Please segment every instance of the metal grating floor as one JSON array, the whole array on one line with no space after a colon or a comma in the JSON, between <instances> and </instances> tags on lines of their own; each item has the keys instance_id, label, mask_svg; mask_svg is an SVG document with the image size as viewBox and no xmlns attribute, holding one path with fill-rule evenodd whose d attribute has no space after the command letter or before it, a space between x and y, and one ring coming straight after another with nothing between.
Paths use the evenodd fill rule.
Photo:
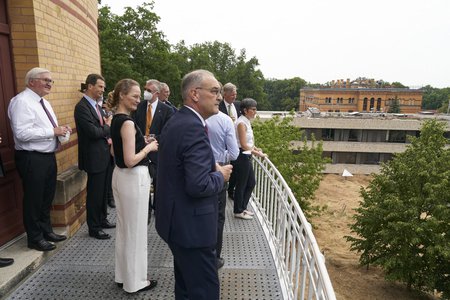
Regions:
<instances>
[{"instance_id":1,"label":"metal grating floor","mask_svg":"<svg viewBox=\"0 0 450 300\"><path fill-rule=\"evenodd\" d=\"M118 288L114 282L114 255L115 229L104 230L112 235L112 239L104 241L97 240L89 237L86 224L52 256L45 263L10 294L7 299L78 299L82 300L93 299L174 299L174 284L172 255L168 247L158 236L154 227L154 217L149 227L148 252L148 274L149 278L158 280L158 286L152 291L130 295ZM226 221L224 232L224 242L222 255L225 260L225 266L218 272L221 284L221 299L239 300L260 299L274 300L282 298L279 281L268 243L265 238L261 227L256 218L249 221L234 218L232 212L233 202L229 200L227 204ZM110 210L109 220L115 220L115 210Z\"/></svg>"}]
</instances>

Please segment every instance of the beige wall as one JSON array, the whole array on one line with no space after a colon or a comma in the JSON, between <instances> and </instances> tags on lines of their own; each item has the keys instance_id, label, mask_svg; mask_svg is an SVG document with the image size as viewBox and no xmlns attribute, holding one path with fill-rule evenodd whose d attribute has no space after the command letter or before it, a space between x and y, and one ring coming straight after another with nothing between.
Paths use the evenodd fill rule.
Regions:
<instances>
[{"instance_id":1,"label":"beige wall","mask_svg":"<svg viewBox=\"0 0 450 300\"><path fill-rule=\"evenodd\" d=\"M357 111L362 112L364 98L368 98L367 112L369 109L370 98L374 98L376 107L377 98L381 98L381 103L380 110L386 112L389 110L389 99L393 99L397 98L399 101L401 113L416 113L421 111L422 99L422 92L417 90L411 90L389 89L384 88L378 89L371 89L331 88L324 88L322 89L301 89L300 94L300 104L299 102L300 111L304 111L309 107L316 107L325 112L330 110L333 111L339 110L341 112ZM331 98L331 104L326 103L326 98ZM337 98L342 98L342 103L337 103ZM354 99L353 103L349 103L349 98Z\"/></svg>"},{"instance_id":2,"label":"beige wall","mask_svg":"<svg viewBox=\"0 0 450 300\"><path fill-rule=\"evenodd\" d=\"M50 102L57 116L59 124L68 124L74 129L73 108L82 95L77 91L89 73L101 73L97 23L98 13L97 0L9 0L7 4L11 27L12 49L16 79L16 84L18 92L24 89L24 78L27 71L32 68L37 66L49 69L55 81L51 94L46 97ZM58 171L62 172L77 163L77 137L76 133L71 136L70 142L64 145L62 149L57 153Z\"/></svg>"}]
</instances>

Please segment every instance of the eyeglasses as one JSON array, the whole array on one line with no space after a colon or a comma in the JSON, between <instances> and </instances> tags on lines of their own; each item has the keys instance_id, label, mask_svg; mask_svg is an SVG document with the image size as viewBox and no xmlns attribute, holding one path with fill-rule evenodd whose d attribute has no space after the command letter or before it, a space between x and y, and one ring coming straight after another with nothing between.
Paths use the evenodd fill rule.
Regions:
<instances>
[{"instance_id":1,"label":"eyeglasses","mask_svg":"<svg viewBox=\"0 0 450 300\"><path fill-rule=\"evenodd\" d=\"M201 87L196 87L196 89L201 89L206 90L213 94L217 96L218 95L221 93L221 89L217 88L213 88L209 89Z\"/></svg>"},{"instance_id":2,"label":"eyeglasses","mask_svg":"<svg viewBox=\"0 0 450 300\"><path fill-rule=\"evenodd\" d=\"M157 91L153 91L150 89L146 89L144 90L153 94L160 93Z\"/></svg>"},{"instance_id":3,"label":"eyeglasses","mask_svg":"<svg viewBox=\"0 0 450 300\"><path fill-rule=\"evenodd\" d=\"M45 81L45 82L50 84L54 84L54 80L47 78L31 78L34 80L38 80Z\"/></svg>"}]
</instances>

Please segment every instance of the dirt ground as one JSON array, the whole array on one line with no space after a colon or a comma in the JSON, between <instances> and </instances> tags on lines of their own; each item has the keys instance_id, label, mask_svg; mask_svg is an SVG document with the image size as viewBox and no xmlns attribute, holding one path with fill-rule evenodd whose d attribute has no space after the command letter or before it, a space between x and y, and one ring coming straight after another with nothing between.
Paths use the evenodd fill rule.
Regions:
<instances>
[{"instance_id":1,"label":"dirt ground","mask_svg":"<svg viewBox=\"0 0 450 300\"><path fill-rule=\"evenodd\" d=\"M321 216L312 219L315 228L314 232L320 248L325 255L327 268L338 300L351 299L378 299L382 300L437 299L412 291L408 291L404 285L385 281L381 270L371 266L368 271L365 267L360 267L358 263L359 255L349 250L350 245L343 236L351 234L348 224L353 222L352 217L354 213L353 209L357 207L361 198L359 192L361 186L366 187L371 180L371 176L363 175L357 175L344 179L341 175L328 174L324 176L316 195L316 201L322 205L327 205L327 208Z\"/></svg>"}]
</instances>

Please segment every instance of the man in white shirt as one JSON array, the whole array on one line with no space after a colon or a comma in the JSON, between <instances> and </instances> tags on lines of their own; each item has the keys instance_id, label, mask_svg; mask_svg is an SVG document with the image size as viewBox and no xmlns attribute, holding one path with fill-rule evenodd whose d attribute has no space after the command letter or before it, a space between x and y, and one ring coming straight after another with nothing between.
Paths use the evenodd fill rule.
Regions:
<instances>
[{"instance_id":1,"label":"man in white shirt","mask_svg":"<svg viewBox=\"0 0 450 300\"><path fill-rule=\"evenodd\" d=\"M42 68L33 68L25 76L26 89L11 99L8 109L8 113L15 143L15 160L18 172L22 180L24 196L23 201L23 216L24 226L27 233L28 247L41 251L50 251L57 247L49 242L57 242L65 240L67 236L55 234L52 228L50 218L50 209L55 193L56 185L57 167L55 153L59 145L58 137L63 137L72 130L69 126L59 126L54 112L49 102L42 97L49 94L54 82L51 77L50 71Z\"/></svg>"}]
</instances>

